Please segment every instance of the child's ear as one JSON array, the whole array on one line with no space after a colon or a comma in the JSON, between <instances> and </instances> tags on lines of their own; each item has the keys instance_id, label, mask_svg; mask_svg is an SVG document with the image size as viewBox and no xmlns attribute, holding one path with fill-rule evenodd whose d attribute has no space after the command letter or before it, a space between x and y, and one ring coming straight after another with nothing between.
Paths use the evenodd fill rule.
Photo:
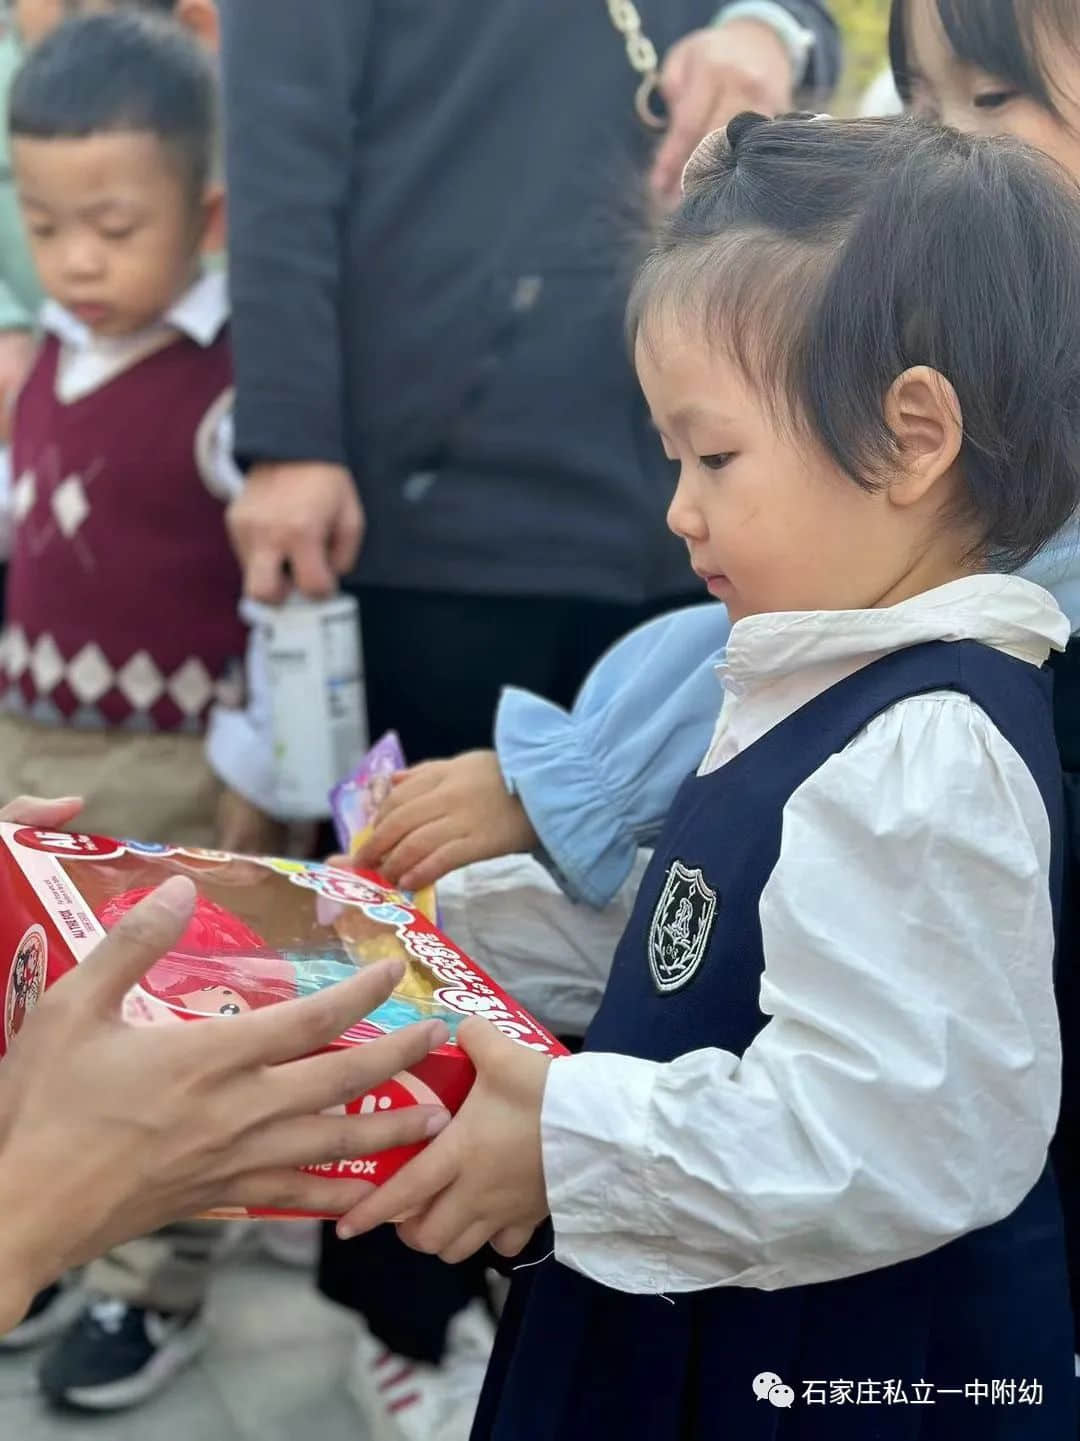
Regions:
<instances>
[{"instance_id":1,"label":"child's ear","mask_svg":"<svg viewBox=\"0 0 1080 1441\"><path fill-rule=\"evenodd\" d=\"M216 183L208 186L204 194L202 204L203 213L202 222L201 248L204 254L214 255L223 253L226 247L227 237L226 202L224 187Z\"/></svg>"},{"instance_id":2,"label":"child's ear","mask_svg":"<svg viewBox=\"0 0 1080 1441\"><path fill-rule=\"evenodd\" d=\"M220 20L216 0L176 0L173 12L174 18L190 32L209 53L216 55L220 51Z\"/></svg>"},{"instance_id":3,"label":"child's ear","mask_svg":"<svg viewBox=\"0 0 1080 1441\"><path fill-rule=\"evenodd\" d=\"M963 418L958 398L951 383L937 371L924 364L907 369L891 385L885 401L885 418L896 444L899 464L897 477L889 486L889 498L898 505L911 505L924 498L955 465L963 440Z\"/></svg>"}]
</instances>

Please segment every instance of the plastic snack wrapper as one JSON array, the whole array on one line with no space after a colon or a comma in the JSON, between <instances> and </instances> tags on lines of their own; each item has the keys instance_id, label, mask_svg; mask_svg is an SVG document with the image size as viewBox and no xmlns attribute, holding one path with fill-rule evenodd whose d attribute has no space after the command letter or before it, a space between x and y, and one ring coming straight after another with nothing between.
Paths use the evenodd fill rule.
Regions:
<instances>
[{"instance_id":1,"label":"plastic snack wrapper","mask_svg":"<svg viewBox=\"0 0 1080 1441\"><path fill-rule=\"evenodd\" d=\"M396 732L386 732L368 752L352 774L330 792L331 809L338 841L344 851L354 856L371 835L377 813L390 792L394 774L406 768L405 756ZM409 897L412 903L434 923L438 923L436 892L434 886L429 886Z\"/></svg>"},{"instance_id":2,"label":"plastic snack wrapper","mask_svg":"<svg viewBox=\"0 0 1080 1441\"><path fill-rule=\"evenodd\" d=\"M125 997L124 1016L132 1024L178 1025L209 1016L229 1016L311 993L355 973L356 968L384 959L403 958L408 969L392 995L328 1049L357 1045L420 1020L443 1019L452 1038L413 1067L350 1102L345 1111L362 1114L422 1103L439 1103L456 1112L475 1078L470 1061L453 1039L463 1016L480 1014L521 1043L551 1055L565 1054L560 1044L483 973L409 900L374 876L307 862L121 841L85 834L46 831L0 823L0 982L3 998L2 1055L47 986L85 958L112 926L158 884L173 874L189 874L199 891L193 919L180 940ZM318 1174L382 1183L422 1147L411 1146L312 1168ZM288 1215L274 1211L230 1212L221 1215Z\"/></svg>"}]
</instances>

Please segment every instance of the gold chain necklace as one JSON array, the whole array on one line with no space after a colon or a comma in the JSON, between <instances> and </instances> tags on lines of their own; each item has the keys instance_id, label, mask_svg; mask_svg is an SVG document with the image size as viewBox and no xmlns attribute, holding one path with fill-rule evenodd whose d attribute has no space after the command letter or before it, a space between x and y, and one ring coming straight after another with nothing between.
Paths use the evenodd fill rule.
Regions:
<instances>
[{"instance_id":1,"label":"gold chain necklace","mask_svg":"<svg viewBox=\"0 0 1080 1441\"><path fill-rule=\"evenodd\" d=\"M654 107L659 93L659 61L655 46L643 29L640 15L632 0L605 0L612 24L623 38L629 64L642 78L635 95L635 111L641 123L650 129L657 130L665 128L667 118Z\"/></svg>"}]
</instances>

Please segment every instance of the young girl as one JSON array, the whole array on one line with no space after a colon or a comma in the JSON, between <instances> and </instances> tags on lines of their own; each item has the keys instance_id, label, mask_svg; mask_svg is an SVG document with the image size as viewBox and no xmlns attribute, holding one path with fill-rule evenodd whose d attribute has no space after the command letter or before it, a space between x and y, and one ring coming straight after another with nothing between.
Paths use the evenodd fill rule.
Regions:
<instances>
[{"instance_id":1,"label":"young girl","mask_svg":"<svg viewBox=\"0 0 1080 1441\"><path fill-rule=\"evenodd\" d=\"M571 713L522 690L505 691L496 720L496 750L416 767L397 790L364 857L406 886L428 884L458 865L514 850L542 846L568 893L595 906L607 905L630 873L637 845L653 841L682 778L697 761L715 718L719 695L715 675L730 628L723 608L690 609L656 620L619 643L594 669ZM1080 181L1080 8L1066 0L895 0L890 19L890 50L896 85L908 106L966 132L1015 135L1047 153ZM1080 529L1074 520L1020 572L1053 590L1075 633L1080 627ZM1058 665L1058 730L1067 770L1080 770L1080 677L1080 660L1072 647L1064 670Z\"/></svg>"},{"instance_id":2,"label":"young girl","mask_svg":"<svg viewBox=\"0 0 1080 1441\"><path fill-rule=\"evenodd\" d=\"M1044 661L1067 642L1069 624L1047 592L1002 570L1024 562L1066 523L1080 497L1080 207L1047 167L1024 150L901 122L812 123L741 117L692 161L687 199L640 276L630 307L637 368L657 426L681 471L669 518L697 573L732 614L723 720L699 773L684 784L654 853L583 1054L550 1063L476 1024L460 1032L479 1072L473 1094L443 1136L352 1216L346 1231L398 1216L409 1243L456 1260L488 1241L513 1255L547 1214L552 1226L513 1288L474 1435L499 1441L637 1434L659 1441L712 1437L941 1437L974 1433L978 1386L1011 1378L1040 1404L979 1405L979 1437L1060 1438L1074 1426L1071 1329L1058 1202L1046 1155L1059 1103L1060 1055L1052 976L1063 845L1061 789Z\"/></svg>"}]
</instances>

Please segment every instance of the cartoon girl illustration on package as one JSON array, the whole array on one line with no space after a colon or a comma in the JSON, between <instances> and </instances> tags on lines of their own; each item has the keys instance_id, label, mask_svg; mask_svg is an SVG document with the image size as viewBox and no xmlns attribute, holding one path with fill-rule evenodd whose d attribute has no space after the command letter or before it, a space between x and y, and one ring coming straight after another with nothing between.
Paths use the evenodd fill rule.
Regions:
<instances>
[{"instance_id":1,"label":"cartoon girl illustration on package","mask_svg":"<svg viewBox=\"0 0 1080 1441\"><path fill-rule=\"evenodd\" d=\"M277 952L255 930L222 906L199 894L192 919L176 947L157 961L142 982L142 991L179 1018L202 1016L230 1016L312 993L354 975L357 968L343 951L341 959L317 953ZM376 1033L391 1031L429 1017L431 1012L413 999L395 993L367 1018ZM151 892L149 887L130 890L109 899L100 910L100 922L108 929Z\"/></svg>"}]
</instances>

